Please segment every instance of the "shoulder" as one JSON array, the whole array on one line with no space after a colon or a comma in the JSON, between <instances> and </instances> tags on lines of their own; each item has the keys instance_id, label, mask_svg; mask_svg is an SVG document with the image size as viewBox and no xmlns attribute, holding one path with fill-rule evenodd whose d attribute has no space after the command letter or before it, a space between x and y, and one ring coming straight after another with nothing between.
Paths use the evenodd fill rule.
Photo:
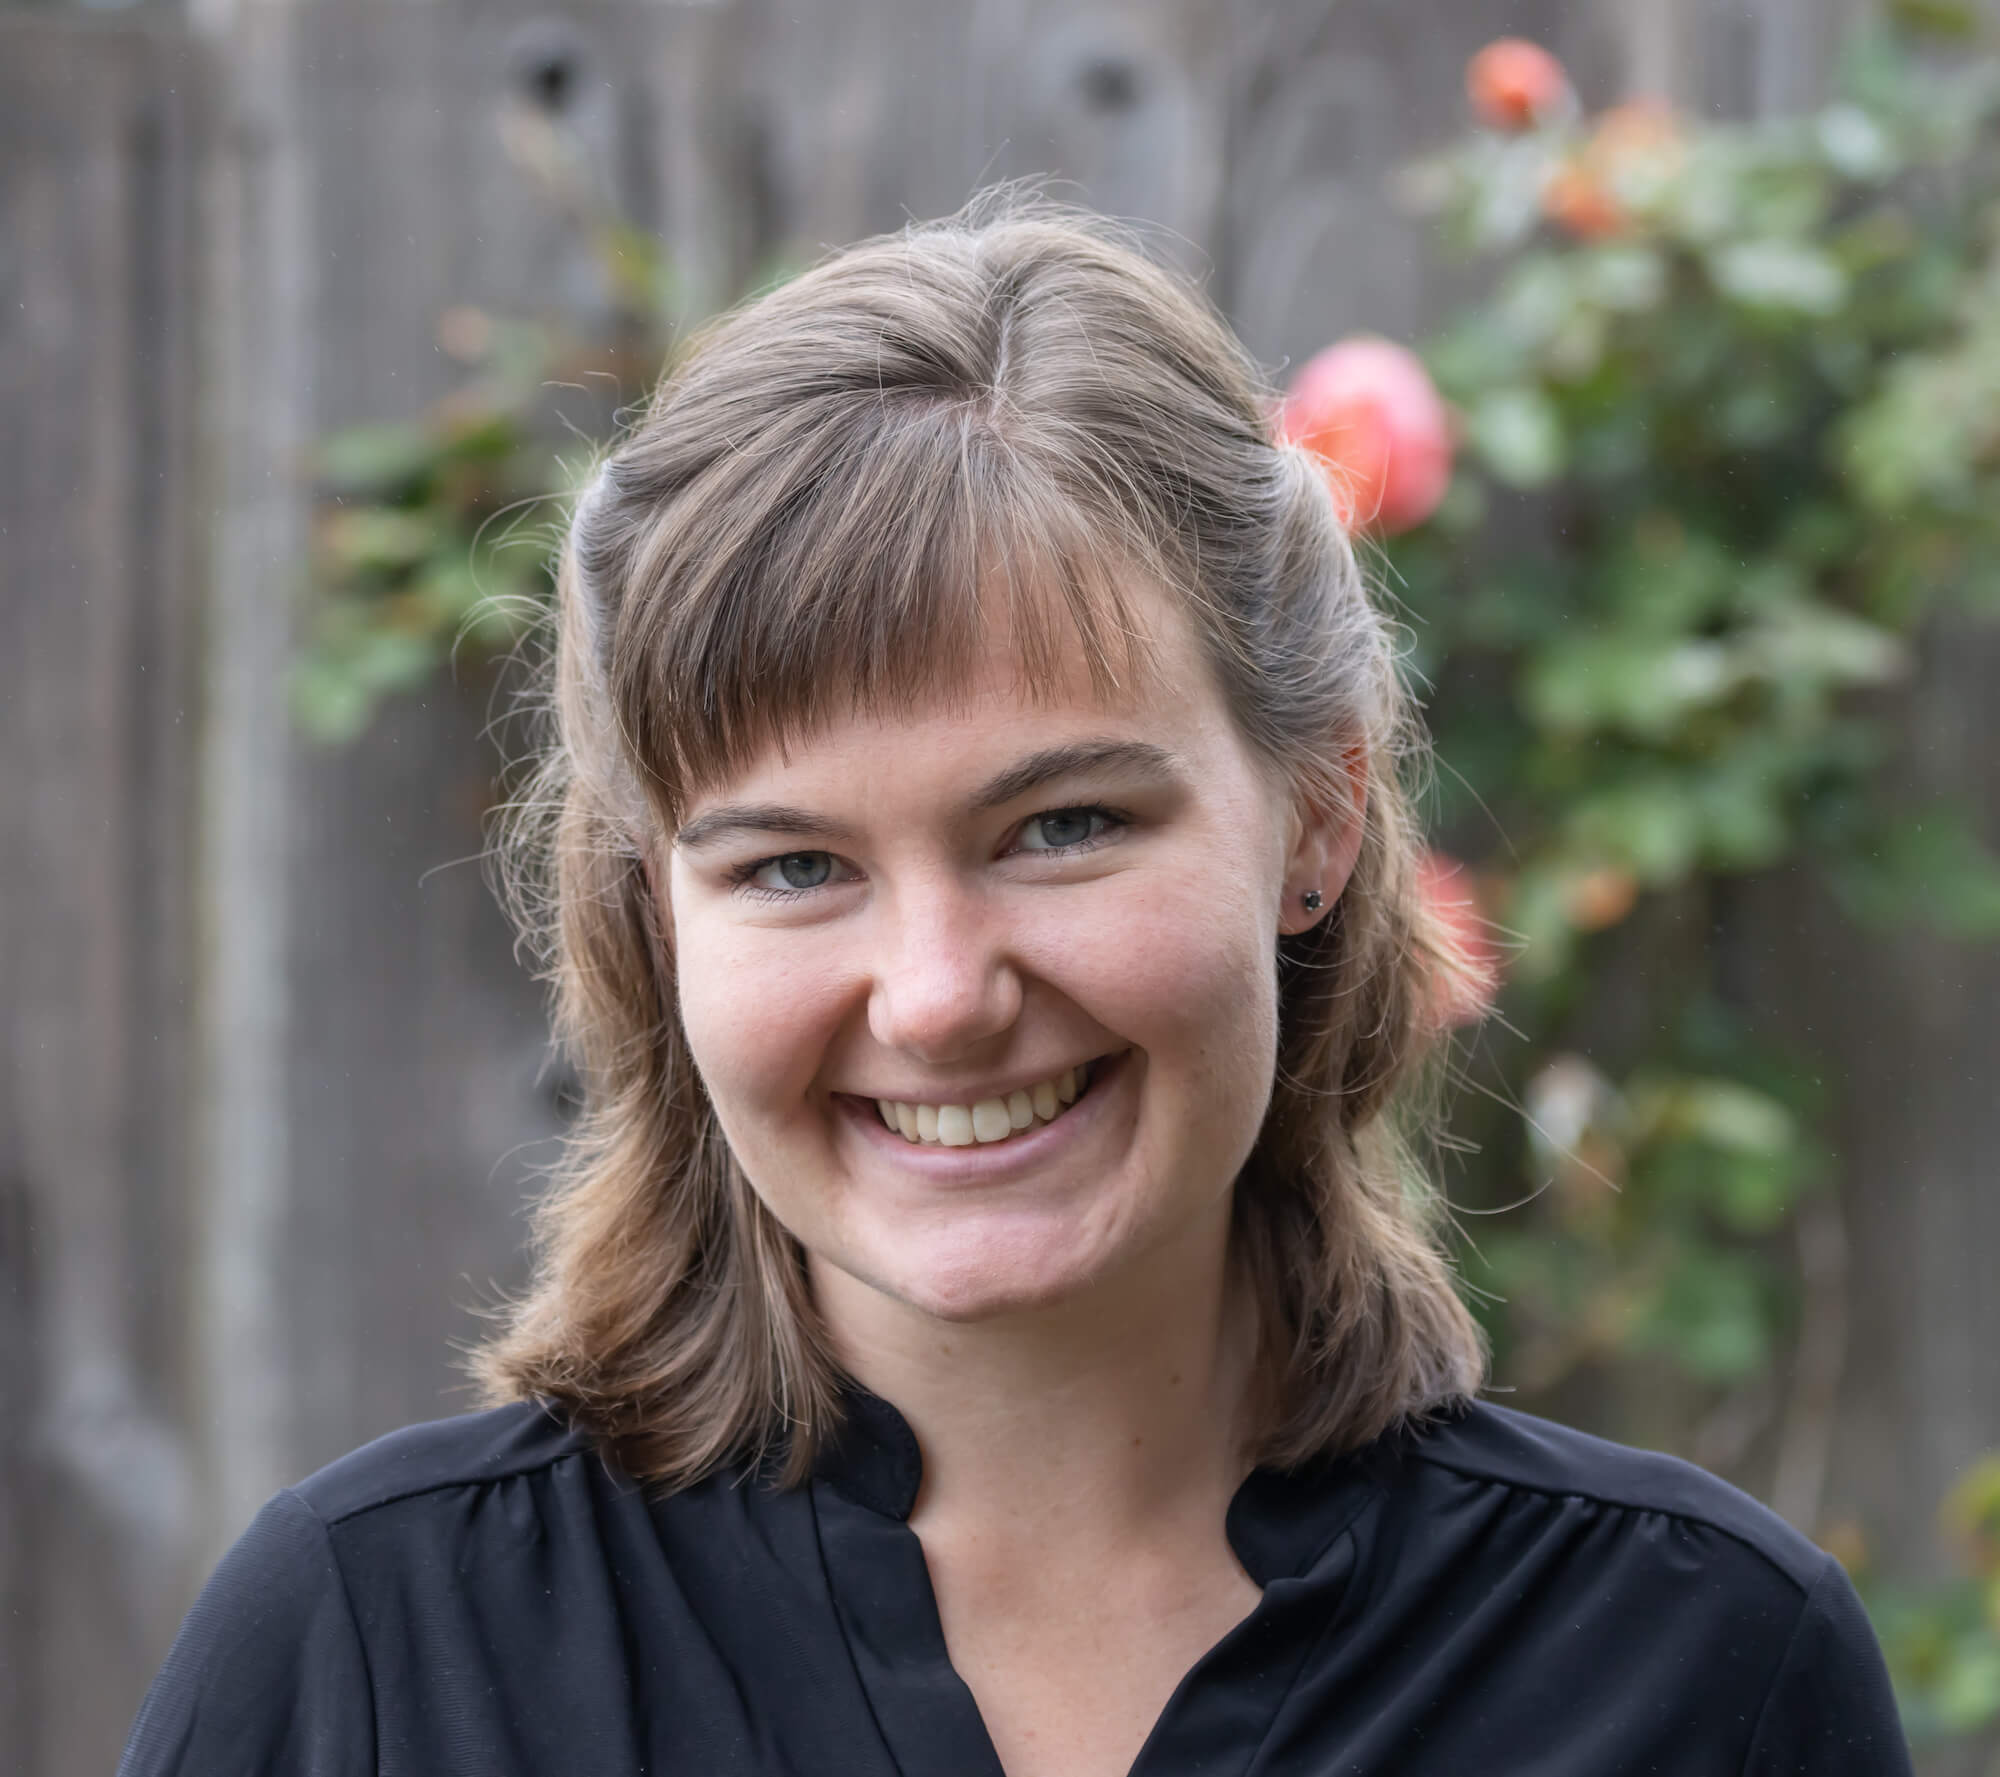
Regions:
<instances>
[{"instance_id":1,"label":"shoulder","mask_svg":"<svg viewBox=\"0 0 2000 1777\"><path fill-rule=\"evenodd\" d=\"M1610 1442L1501 1407L1483 1403L1385 1441L1372 1468L1379 1506L1370 1546L1369 1596L1396 1649L1475 1651L1481 1681L1494 1687L1488 1705L1459 1704L1490 1725L1525 1698L1557 1725L1591 1721L1624 1752L1600 1768L1740 1771L1751 1777L1897 1777L1909 1770L1888 1675L1860 1601L1837 1562L1756 1500L1688 1462ZM1633 1690L1632 1673L1650 1674L1643 1692Z\"/></svg>"},{"instance_id":2,"label":"shoulder","mask_svg":"<svg viewBox=\"0 0 2000 1777\"><path fill-rule=\"evenodd\" d=\"M296 1494L287 1489L270 1499L218 1564L193 1604L140 1708L119 1771L121 1777L179 1777L205 1770L310 1771L317 1777L362 1777L376 1768L373 1695L348 1591L326 1527Z\"/></svg>"},{"instance_id":3,"label":"shoulder","mask_svg":"<svg viewBox=\"0 0 2000 1777\"><path fill-rule=\"evenodd\" d=\"M120 1777L181 1777L198 1771L249 1770L331 1777L363 1777L377 1769L376 1724L385 1693L393 1700L414 1683L399 1667L376 1668L369 1655L370 1638L388 1635L420 1648L404 1631L421 1622L449 1658L462 1640L448 1627L453 1600L462 1589L461 1560L495 1553L538 1534L542 1504L511 1497L500 1510L485 1510L491 1492L553 1474L592 1446L539 1405L523 1404L405 1428L353 1451L271 1498L218 1563L185 1620L134 1725ZM602 1471L594 1461L578 1464L577 1486L595 1487Z\"/></svg>"},{"instance_id":4,"label":"shoulder","mask_svg":"<svg viewBox=\"0 0 2000 1777\"><path fill-rule=\"evenodd\" d=\"M399 1429L344 1455L288 1490L326 1526L336 1526L378 1509L470 1486L486 1485L545 1471L593 1449L589 1439L540 1403L523 1402Z\"/></svg>"},{"instance_id":5,"label":"shoulder","mask_svg":"<svg viewBox=\"0 0 2000 1777\"><path fill-rule=\"evenodd\" d=\"M1633 1448L1490 1403L1480 1402L1418 1431L1401 1445L1407 1461L1499 1492L1549 1500L1574 1500L1625 1513L1657 1515L1704 1533L1706 1542L1739 1551L1746 1564L1761 1568L1802 1597L1821 1581L1831 1558L1779 1516L1747 1494L1693 1464L1670 1455Z\"/></svg>"}]
</instances>

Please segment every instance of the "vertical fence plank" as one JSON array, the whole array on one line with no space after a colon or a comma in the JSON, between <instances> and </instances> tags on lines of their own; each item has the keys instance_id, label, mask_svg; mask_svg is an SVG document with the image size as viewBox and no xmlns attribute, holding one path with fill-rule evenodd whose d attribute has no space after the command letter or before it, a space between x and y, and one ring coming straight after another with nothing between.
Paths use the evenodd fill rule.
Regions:
<instances>
[{"instance_id":1,"label":"vertical fence plank","mask_svg":"<svg viewBox=\"0 0 2000 1777\"><path fill-rule=\"evenodd\" d=\"M8 1472L17 1519L5 1589L23 1609L3 1633L18 1637L4 1744L47 1772L103 1770L115 1761L122 1721L184 1602L193 1498L182 1383L188 1067L182 1041L192 960L190 838L195 731L187 462L191 185L199 73L169 35L125 25L78 30L0 19L0 380L11 422L0 430L0 603L10 644L0 655L0 720L8 766L0 807L8 890L0 899L0 997L9 1014L0 1129L8 1331L22 1342L4 1361L29 1387Z\"/></svg>"},{"instance_id":2,"label":"vertical fence plank","mask_svg":"<svg viewBox=\"0 0 2000 1777\"><path fill-rule=\"evenodd\" d=\"M285 694L304 530L297 462L303 445L312 327L309 207L291 118L289 6L243 7L202 39L213 69L219 123L202 174L202 399L198 414L206 544L199 866L203 972L192 1034L200 1066L193 1222L191 1365L202 1486L199 1540L204 1565L211 1564L269 1492L298 1475L289 1441L297 1391L281 1270L290 1194L290 1126L284 1079L291 1022L285 947L294 913L286 871L294 824L291 725Z\"/></svg>"}]
</instances>

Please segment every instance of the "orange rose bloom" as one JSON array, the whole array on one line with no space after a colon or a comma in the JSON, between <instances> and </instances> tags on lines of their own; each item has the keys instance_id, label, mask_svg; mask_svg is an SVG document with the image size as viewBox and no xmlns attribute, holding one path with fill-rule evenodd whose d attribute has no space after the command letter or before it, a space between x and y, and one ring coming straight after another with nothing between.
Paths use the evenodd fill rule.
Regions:
<instances>
[{"instance_id":1,"label":"orange rose bloom","mask_svg":"<svg viewBox=\"0 0 2000 1777\"><path fill-rule=\"evenodd\" d=\"M1541 46L1525 39L1503 38L1488 44L1469 61L1466 74L1466 91L1476 115L1489 127L1512 134L1534 128L1561 112L1571 100L1570 82L1560 61Z\"/></svg>"}]
</instances>

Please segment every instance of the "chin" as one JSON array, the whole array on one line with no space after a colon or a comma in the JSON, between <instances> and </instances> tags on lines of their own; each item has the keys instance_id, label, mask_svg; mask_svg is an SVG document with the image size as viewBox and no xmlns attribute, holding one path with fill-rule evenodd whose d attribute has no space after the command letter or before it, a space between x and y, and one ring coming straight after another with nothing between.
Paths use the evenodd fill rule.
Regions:
<instances>
[{"instance_id":1,"label":"chin","mask_svg":"<svg viewBox=\"0 0 2000 1777\"><path fill-rule=\"evenodd\" d=\"M1014 1229L959 1233L927 1251L928 1241L906 1245L887 1264L854 1268L867 1283L930 1317L947 1323L966 1324L1050 1308L1086 1290L1110 1268L1104 1256L1087 1253L1073 1229Z\"/></svg>"}]
</instances>

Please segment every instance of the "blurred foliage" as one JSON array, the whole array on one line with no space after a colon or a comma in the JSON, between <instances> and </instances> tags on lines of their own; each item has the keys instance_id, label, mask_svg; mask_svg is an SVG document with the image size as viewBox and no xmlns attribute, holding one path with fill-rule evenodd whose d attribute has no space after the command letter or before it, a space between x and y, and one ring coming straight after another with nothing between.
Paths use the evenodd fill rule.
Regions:
<instances>
[{"instance_id":1,"label":"blurred foliage","mask_svg":"<svg viewBox=\"0 0 2000 1777\"><path fill-rule=\"evenodd\" d=\"M353 427L326 439L318 452L319 497L312 531L312 568L317 589L308 649L294 676L294 707L305 728L324 740L350 739L365 727L381 696L425 684L447 654L463 643L488 654L502 651L524 636L552 590L545 547L519 535L518 520L560 486L554 451L531 448L544 383L565 355L546 329L528 323L496 324L474 310L450 310L443 331L447 343L479 363L483 374L415 420Z\"/></svg>"},{"instance_id":2,"label":"blurred foliage","mask_svg":"<svg viewBox=\"0 0 2000 1777\"><path fill-rule=\"evenodd\" d=\"M1966 943L2000 937L2000 863L1963 807L1900 805L1887 787L1892 736L1870 706L1911 676L1925 624L1946 609L2000 618L2000 61L1929 53L1939 18L1893 14L1849 42L1835 100L1814 114L1735 125L1700 124L1646 100L1587 117L1572 102L1517 130L1482 131L1403 170L1400 189L1458 251L1490 263L1493 292L1423 350L1460 423L1461 455L1451 492L1429 523L1385 544L1387 568L1415 623L1410 668L1431 690L1444 831L1505 836L1477 866L1483 905L1512 955L1500 1014L1519 1041L1494 1061L1515 1125L1477 1117L1458 1205L1501 1376L1535 1400L1680 1401L1704 1459L1724 1468L1797 1434L1779 1383L1818 1320L1842 1337L1839 1285L1809 1276L1799 1226L1831 1179L1818 1066L1757 1033L1720 985L1731 878L1804 865L1864 928L1912 921ZM1881 1620L1914 1726L1962 1731L2000 1717L1999 1468L1967 1482L1979 1576L1949 1595L1881 1592Z\"/></svg>"},{"instance_id":3,"label":"blurred foliage","mask_svg":"<svg viewBox=\"0 0 2000 1777\"><path fill-rule=\"evenodd\" d=\"M679 349L680 284L658 240L623 219L593 185L575 142L547 115L522 107L503 117L502 142L519 167L579 228L604 296L593 326L494 317L469 305L450 308L438 319L437 346L465 369L461 383L415 418L349 427L322 440L315 455L316 499L311 544L313 598L292 689L295 714L306 731L326 742L348 741L364 731L384 698L426 684L448 660L502 656L533 631L553 593L553 563L576 474L589 469L625 407L643 404ZM775 259L758 268L751 289L767 288L797 268ZM563 407L585 406L592 435Z\"/></svg>"},{"instance_id":4,"label":"blurred foliage","mask_svg":"<svg viewBox=\"0 0 2000 1777\"><path fill-rule=\"evenodd\" d=\"M1898 1684L1906 1719L1917 1733L1968 1733L2000 1720L2000 1453L1983 1459L1956 1487L1940 1513L1947 1533L1961 1552L1967 1577L1957 1585L1933 1592L1873 1582L1863 1561L1859 1575Z\"/></svg>"}]
</instances>

